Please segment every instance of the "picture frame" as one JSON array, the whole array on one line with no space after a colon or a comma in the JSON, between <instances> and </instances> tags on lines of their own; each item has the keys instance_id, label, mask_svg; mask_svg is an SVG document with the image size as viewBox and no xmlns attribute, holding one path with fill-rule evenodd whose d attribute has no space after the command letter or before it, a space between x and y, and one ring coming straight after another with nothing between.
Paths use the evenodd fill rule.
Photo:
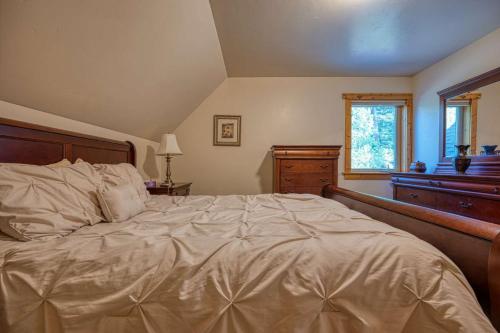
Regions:
<instances>
[{"instance_id":1,"label":"picture frame","mask_svg":"<svg viewBox=\"0 0 500 333\"><path fill-rule=\"evenodd\" d=\"M241 146L241 116L231 115L214 115L213 130L213 146Z\"/></svg>"}]
</instances>

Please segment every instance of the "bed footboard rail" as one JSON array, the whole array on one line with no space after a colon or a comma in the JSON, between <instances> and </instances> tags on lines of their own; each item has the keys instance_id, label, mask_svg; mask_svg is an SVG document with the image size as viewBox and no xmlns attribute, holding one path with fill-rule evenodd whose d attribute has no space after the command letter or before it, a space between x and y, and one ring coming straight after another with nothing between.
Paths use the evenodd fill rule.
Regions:
<instances>
[{"instance_id":1,"label":"bed footboard rail","mask_svg":"<svg viewBox=\"0 0 500 333\"><path fill-rule=\"evenodd\" d=\"M491 320L496 329L500 331L500 225L431 209L384 198L327 185L323 189L323 197L336 200L351 208L375 219L411 233L436 247L454 261L464 274L473 288L480 304Z\"/></svg>"}]
</instances>

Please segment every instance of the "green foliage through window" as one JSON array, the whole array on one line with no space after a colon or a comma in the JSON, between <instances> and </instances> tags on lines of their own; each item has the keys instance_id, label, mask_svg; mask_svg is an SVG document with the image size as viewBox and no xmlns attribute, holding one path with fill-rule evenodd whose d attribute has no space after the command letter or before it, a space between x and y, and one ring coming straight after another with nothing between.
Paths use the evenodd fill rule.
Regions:
<instances>
[{"instance_id":1,"label":"green foliage through window","mask_svg":"<svg viewBox=\"0 0 500 333\"><path fill-rule=\"evenodd\" d=\"M354 171L356 169L369 170L392 170L397 168L397 107L393 105L352 105L351 114L351 167Z\"/></svg>"}]
</instances>

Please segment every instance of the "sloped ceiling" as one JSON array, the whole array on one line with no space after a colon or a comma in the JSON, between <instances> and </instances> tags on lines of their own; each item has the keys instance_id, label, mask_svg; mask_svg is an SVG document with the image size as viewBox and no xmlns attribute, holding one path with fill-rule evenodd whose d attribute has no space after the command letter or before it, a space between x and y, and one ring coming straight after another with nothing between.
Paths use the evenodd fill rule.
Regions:
<instances>
[{"instance_id":1,"label":"sloped ceiling","mask_svg":"<svg viewBox=\"0 0 500 333\"><path fill-rule=\"evenodd\" d=\"M0 0L0 100L6 101L157 141L161 133L174 130L226 77L226 71L231 76L376 76L411 75L500 26L500 0L210 0Z\"/></svg>"},{"instance_id":2,"label":"sloped ceiling","mask_svg":"<svg viewBox=\"0 0 500 333\"><path fill-rule=\"evenodd\" d=\"M411 75L425 68L492 31L500 27L500 0L250 0L210 0L229 76L243 77L266 76L376 76Z\"/></svg>"},{"instance_id":3,"label":"sloped ceiling","mask_svg":"<svg viewBox=\"0 0 500 333\"><path fill-rule=\"evenodd\" d=\"M32 108L150 139L158 139L161 133L172 130L194 110L227 76L210 7L208 0L50 0L0 0L0 99Z\"/></svg>"}]
</instances>

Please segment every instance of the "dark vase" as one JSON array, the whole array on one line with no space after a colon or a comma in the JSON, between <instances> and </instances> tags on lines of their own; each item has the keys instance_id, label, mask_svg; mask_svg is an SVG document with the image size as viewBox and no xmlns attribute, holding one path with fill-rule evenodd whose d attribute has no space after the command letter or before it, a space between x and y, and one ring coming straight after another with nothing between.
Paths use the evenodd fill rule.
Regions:
<instances>
[{"instance_id":1,"label":"dark vase","mask_svg":"<svg viewBox=\"0 0 500 333\"><path fill-rule=\"evenodd\" d=\"M496 152L497 145L483 145L482 148L484 149L485 155L495 155L495 150Z\"/></svg>"},{"instance_id":2,"label":"dark vase","mask_svg":"<svg viewBox=\"0 0 500 333\"><path fill-rule=\"evenodd\" d=\"M471 145L456 145L455 147L457 148L458 152L457 156L454 158L453 163L456 171L461 174L464 174L469 167L471 163L471 158L467 156L467 151L470 146Z\"/></svg>"},{"instance_id":3,"label":"dark vase","mask_svg":"<svg viewBox=\"0 0 500 333\"><path fill-rule=\"evenodd\" d=\"M423 173L427 170L426 165L424 162L417 161L412 163L411 163L410 167L410 171L416 172Z\"/></svg>"}]
</instances>

